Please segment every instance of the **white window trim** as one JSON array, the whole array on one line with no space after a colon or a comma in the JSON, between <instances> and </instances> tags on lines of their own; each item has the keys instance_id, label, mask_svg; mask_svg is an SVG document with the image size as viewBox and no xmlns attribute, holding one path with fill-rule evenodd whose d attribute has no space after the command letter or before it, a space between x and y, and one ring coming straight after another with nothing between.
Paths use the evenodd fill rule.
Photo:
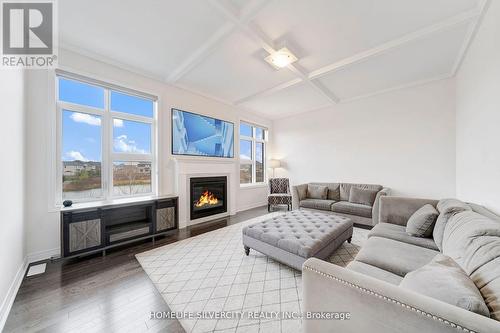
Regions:
<instances>
[{"instance_id":1,"label":"white window trim","mask_svg":"<svg viewBox=\"0 0 500 333\"><path fill-rule=\"evenodd\" d=\"M158 128L158 107L159 101L156 96L102 81L78 74L73 74L72 72L56 70L49 73L49 105L54 105L55 115L55 125L49 134L52 145L56 149L51 152L52 160L50 164L54 176L49 187L50 195L54 197L54 201L49 204L49 211L58 210L62 204L62 114L63 110L72 111L100 116L102 121L101 128L101 181L103 193L103 197L78 200L73 201L78 203L103 201L104 202L125 198L148 197L158 194L158 152L157 148ZM151 163L151 192L131 195L113 196L113 179L112 174L114 161L133 162L147 161ZM151 124L151 154L117 153L113 151L113 118ZM58 77L63 77L73 80L79 81L104 88L105 108L101 109L67 102L59 101L58 82ZM112 90L139 97L154 100L153 118L114 111L110 110L110 90Z\"/></svg>"},{"instance_id":2,"label":"white window trim","mask_svg":"<svg viewBox=\"0 0 500 333\"><path fill-rule=\"evenodd\" d=\"M240 119L238 131L243 123L247 125L252 126L252 137L247 136L239 134L239 147L241 150L241 140L251 141L252 145L252 154L251 158L252 166L252 182L248 183L240 183L240 187L245 188L250 188L267 186L267 148L268 144L267 137L269 136L267 127L243 120ZM263 152L263 171L264 173L262 182L256 182L256 147L257 143L263 143L264 147ZM264 131L264 139L256 138L256 127L258 127ZM239 158L240 163L241 165L241 158Z\"/></svg>"}]
</instances>

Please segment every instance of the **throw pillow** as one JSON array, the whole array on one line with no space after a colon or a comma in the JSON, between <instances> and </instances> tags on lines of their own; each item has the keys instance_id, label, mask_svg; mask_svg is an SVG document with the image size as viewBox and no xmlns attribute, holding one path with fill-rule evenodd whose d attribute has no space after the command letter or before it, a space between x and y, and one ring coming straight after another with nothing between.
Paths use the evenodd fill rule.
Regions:
<instances>
[{"instance_id":1,"label":"throw pillow","mask_svg":"<svg viewBox=\"0 0 500 333\"><path fill-rule=\"evenodd\" d=\"M399 286L430 297L484 316L490 317L490 312L480 292L472 280L452 258L438 253L429 264L409 273L404 277Z\"/></svg>"},{"instance_id":2,"label":"throw pillow","mask_svg":"<svg viewBox=\"0 0 500 333\"><path fill-rule=\"evenodd\" d=\"M433 232L433 237L436 244L442 252L442 244L444 233L445 228L448 221L451 217L457 213L464 211L471 211L472 209L465 203L459 200L455 199L441 199L437 205L437 209L440 213L436 221Z\"/></svg>"},{"instance_id":3,"label":"throw pillow","mask_svg":"<svg viewBox=\"0 0 500 333\"><path fill-rule=\"evenodd\" d=\"M370 190L353 187L351 187L349 197L349 202L354 203L370 206L373 206L378 191L374 190Z\"/></svg>"},{"instance_id":4,"label":"throw pillow","mask_svg":"<svg viewBox=\"0 0 500 333\"><path fill-rule=\"evenodd\" d=\"M439 213L432 205L426 204L415 212L409 219L406 227L406 231L409 235L419 237L431 237L435 223Z\"/></svg>"},{"instance_id":5,"label":"throw pillow","mask_svg":"<svg viewBox=\"0 0 500 333\"><path fill-rule=\"evenodd\" d=\"M325 186L308 184L307 193L307 198L316 199L320 199L325 200L327 197L328 192L328 188Z\"/></svg>"},{"instance_id":6,"label":"throw pillow","mask_svg":"<svg viewBox=\"0 0 500 333\"><path fill-rule=\"evenodd\" d=\"M303 200L306 199L307 195L307 190L308 186L306 185L300 185L296 186L296 187L299 198L299 200Z\"/></svg>"}]
</instances>

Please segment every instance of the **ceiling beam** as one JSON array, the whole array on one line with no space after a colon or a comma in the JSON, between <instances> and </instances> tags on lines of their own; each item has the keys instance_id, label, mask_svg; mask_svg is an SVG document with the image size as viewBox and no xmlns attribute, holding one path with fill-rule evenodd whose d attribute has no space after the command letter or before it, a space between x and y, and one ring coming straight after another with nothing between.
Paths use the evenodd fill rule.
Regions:
<instances>
[{"instance_id":1,"label":"ceiling beam","mask_svg":"<svg viewBox=\"0 0 500 333\"><path fill-rule=\"evenodd\" d=\"M257 43L270 54L271 54L277 51L273 41L258 27L248 21L246 22L239 18L231 7L217 0L210 0L209 2L218 10L240 30ZM320 84L309 79L307 73L295 65L291 64L286 67L293 72L300 80L299 82L297 79L291 80L295 83L286 82L288 86L304 81L314 89L329 100L332 103L337 103L338 101L334 94L325 87ZM234 104L242 103L240 99ZM244 98L248 100L248 97Z\"/></svg>"},{"instance_id":2,"label":"ceiling beam","mask_svg":"<svg viewBox=\"0 0 500 333\"><path fill-rule=\"evenodd\" d=\"M238 100L233 103L236 105L238 105L250 100L252 100L260 97L264 97L270 95L274 93L282 90L299 83L303 81L301 78L296 78L294 79L286 82L273 87L248 96L244 98Z\"/></svg>"},{"instance_id":3,"label":"ceiling beam","mask_svg":"<svg viewBox=\"0 0 500 333\"><path fill-rule=\"evenodd\" d=\"M324 86L321 82L317 81L312 81L312 80L308 78L308 76L304 70L298 68L298 66L293 64L288 66L288 68L311 87L316 91L328 99L331 103L335 104L339 102L339 100L335 95L334 93Z\"/></svg>"},{"instance_id":4,"label":"ceiling beam","mask_svg":"<svg viewBox=\"0 0 500 333\"><path fill-rule=\"evenodd\" d=\"M173 71L166 79L167 82L174 83L179 80L199 64L221 44L237 29L236 25L230 21L226 23L221 27L207 40L202 44ZM252 20L264 6L268 4L268 1L254 0L245 7L243 16L240 18L234 9L226 5L227 8L243 22L248 22Z\"/></svg>"},{"instance_id":5,"label":"ceiling beam","mask_svg":"<svg viewBox=\"0 0 500 333\"><path fill-rule=\"evenodd\" d=\"M313 71L306 75L306 81L314 83L316 88L319 86L319 81L313 81L327 74L337 71L346 67L379 55L401 46L412 42L438 32L444 30L471 20L476 20L475 24L484 11L485 4L482 4L479 8L460 14L428 27L416 31L377 46L321 68ZM257 97L268 95L267 90L270 90L271 94L299 83L302 81L291 80L273 88L267 89L241 99L235 103L238 104L245 102ZM324 87L323 94L327 93L329 90ZM489 2L489 0L481 0L484 2ZM338 98L334 97L336 100L338 103Z\"/></svg>"},{"instance_id":6,"label":"ceiling beam","mask_svg":"<svg viewBox=\"0 0 500 333\"><path fill-rule=\"evenodd\" d=\"M250 25L249 20L244 20L239 17L234 9L226 4L218 0L209 0L208 2L224 16L228 20L233 24L241 31L251 38L253 40L261 45L267 52L271 53L275 51L275 47L273 42L263 34L261 30L254 25ZM266 3L266 0L261 2Z\"/></svg>"},{"instance_id":7,"label":"ceiling beam","mask_svg":"<svg viewBox=\"0 0 500 333\"><path fill-rule=\"evenodd\" d=\"M395 91L419 86L427 84L434 82L449 79L454 75L450 72L433 77L414 81L379 90L349 98L343 99L340 102L340 104L348 103L366 98L384 94Z\"/></svg>"},{"instance_id":8,"label":"ceiling beam","mask_svg":"<svg viewBox=\"0 0 500 333\"><path fill-rule=\"evenodd\" d=\"M170 83L174 83L184 76L200 63L210 54L235 30L235 26L228 22L216 31L214 35L201 45L188 57L166 78L166 81Z\"/></svg>"},{"instance_id":9,"label":"ceiling beam","mask_svg":"<svg viewBox=\"0 0 500 333\"><path fill-rule=\"evenodd\" d=\"M452 74L455 75L458 71L473 40L488 8L490 4L490 0L480 0L478 7L479 13L480 13L476 19L471 25L468 30L461 49L452 70Z\"/></svg>"},{"instance_id":10,"label":"ceiling beam","mask_svg":"<svg viewBox=\"0 0 500 333\"><path fill-rule=\"evenodd\" d=\"M398 47L423 38L435 33L452 27L458 25L476 18L480 15L480 11L476 9L458 15L433 25L416 31L382 44L378 46L342 60L313 71L309 75L309 79L315 79L350 65L363 61L367 59L387 52Z\"/></svg>"}]
</instances>

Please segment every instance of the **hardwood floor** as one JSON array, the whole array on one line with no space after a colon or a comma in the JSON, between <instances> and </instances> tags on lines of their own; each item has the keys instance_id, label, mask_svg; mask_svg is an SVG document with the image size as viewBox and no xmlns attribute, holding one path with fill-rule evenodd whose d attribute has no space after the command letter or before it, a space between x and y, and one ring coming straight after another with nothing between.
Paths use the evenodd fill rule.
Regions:
<instances>
[{"instance_id":1,"label":"hardwood floor","mask_svg":"<svg viewBox=\"0 0 500 333\"><path fill-rule=\"evenodd\" d=\"M135 258L135 254L157 247L266 214L267 207L258 207L221 220L206 223L184 229L171 236L157 239L155 246L149 241L128 247L110 250L105 258L98 255L88 257L48 262L45 274L24 278L4 328L4 332L140 332L185 332L177 320L150 320L150 311L170 311L160 294L156 289Z\"/></svg>"}]
</instances>

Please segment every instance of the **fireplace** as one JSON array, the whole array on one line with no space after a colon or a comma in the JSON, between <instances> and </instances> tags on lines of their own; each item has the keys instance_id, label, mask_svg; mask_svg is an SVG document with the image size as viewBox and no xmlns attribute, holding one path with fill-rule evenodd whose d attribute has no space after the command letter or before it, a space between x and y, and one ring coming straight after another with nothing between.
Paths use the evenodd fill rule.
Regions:
<instances>
[{"instance_id":1,"label":"fireplace","mask_svg":"<svg viewBox=\"0 0 500 333\"><path fill-rule=\"evenodd\" d=\"M227 177L202 177L190 178L190 219L192 220L213 215L227 212Z\"/></svg>"}]
</instances>

